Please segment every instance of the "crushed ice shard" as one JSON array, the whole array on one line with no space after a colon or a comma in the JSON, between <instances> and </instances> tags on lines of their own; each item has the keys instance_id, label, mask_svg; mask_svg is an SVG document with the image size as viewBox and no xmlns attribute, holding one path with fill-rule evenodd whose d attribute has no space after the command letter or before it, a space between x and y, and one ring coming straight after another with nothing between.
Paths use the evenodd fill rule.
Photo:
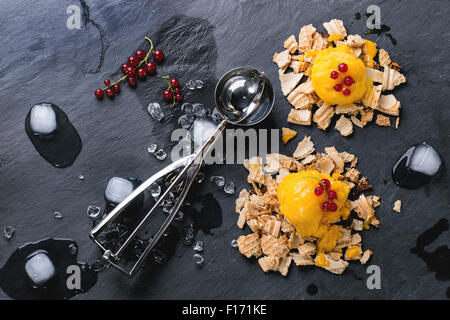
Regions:
<instances>
[{"instance_id":1,"label":"crushed ice shard","mask_svg":"<svg viewBox=\"0 0 450 320\"><path fill-rule=\"evenodd\" d=\"M56 114L51 105L46 103L41 103L43 104L38 104L34 106L31 110L30 117L30 124L31 128L35 134L39 134L46 135L51 133L56 130L57 126Z\"/></svg>"},{"instance_id":2,"label":"crushed ice shard","mask_svg":"<svg viewBox=\"0 0 450 320\"><path fill-rule=\"evenodd\" d=\"M55 274L55 268L52 262L48 256L48 253L44 250L37 250L29 255L25 264L25 272L32 282L34 286L39 287L43 285L49 281Z\"/></svg>"}]
</instances>

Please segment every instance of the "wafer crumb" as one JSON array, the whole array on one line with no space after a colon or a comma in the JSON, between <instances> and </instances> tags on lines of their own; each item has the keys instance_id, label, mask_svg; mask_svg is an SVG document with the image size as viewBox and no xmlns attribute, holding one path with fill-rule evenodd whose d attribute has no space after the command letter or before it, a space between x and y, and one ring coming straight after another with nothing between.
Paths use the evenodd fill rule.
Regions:
<instances>
[{"instance_id":1,"label":"wafer crumb","mask_svg":"<svg viewBox=\"0 0 450 320\"><path fill-rule=\"evenodd\" d=\"M402 202L401 200L396 200L394 203L394 205L393 210L397 212L398 213L400 213L401 212Z\"/></svg>"}]
</instances>

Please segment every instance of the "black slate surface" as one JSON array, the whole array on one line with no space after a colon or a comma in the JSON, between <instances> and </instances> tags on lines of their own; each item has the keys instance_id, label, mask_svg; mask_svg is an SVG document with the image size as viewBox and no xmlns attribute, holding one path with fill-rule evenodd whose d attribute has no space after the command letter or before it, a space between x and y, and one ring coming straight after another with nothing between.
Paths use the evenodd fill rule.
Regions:
<instances>
[{"instance_id":1,"label":"black slate surface","mask_svg":"<svg viewBox=\"0 0 450 320\"><path fill-rule=\"evenodd\" d=\"M343 275L337 276L320 269L304 269L293 267L286 279L276 274L264 274L254 261L247 260L229 245L243 232L235 226L234 199L206 183L197 192L211 192L220 202L223 213L223 224L209 235L199 232L197 238L205 243L205 266L199 270L192 262L192 249L179 245L178 252L163 269L154 274L143 272L131 281L113 270L102 272L95 287L75 299L302 299L315 298L386 299L447 298L448 278L438 280L419 257L410 252L420 234L443 218L448 219L449 207L448 172L430 185L414 191L397 188L390 178L391 167L398 156L412 144L427 141L448 158L450 80L448 19L450 7L447 1L275 1L164 1L45 1L3 0L0 12L0 120L0 226L15 225L17 230L11 241L0 238L0 266L19 245L47 237L72 238L79 244L79 259L93 262L99 253L87 236L92 226L85 211L89 204L103 205L103 191L110 176L136 176L143 179L168 164L169 160L160 162L146 153L147 145L156 142L170 149L169 133L175 128L179 112L164 104L165 120L159 123L150 118L144 109L150 101L161 101L161 90L164 84L153 79L133 90L123 85L121 95L114 100L97 101L92 93L108 78L117 78L119 65L143 43L144 36L151 36L168 58L160 73L178 77L183 84L190 79L202 79L208 85L201 93L187 97L187 101L211 104L215 80L230 68L249 65L265 71L272 80L277 95L274 111L261 127L278 129L285 125L290 106L281 94L276 67L271 61L273 53L290 34L297 34L301 26L311 23L320 28L321 23L336 18L343 19L349 34L366 32L364 12L370 4L381 6L382 20L398 43L395 47L386 34L366 36L388 52L406 71L408 83L394 92L402 103L400 131L370 125L355 132L351 138L341 137L335 129L325 133L315 128L297 127L300 137L310 134L318 150L330 145L359 155L359 167L374 186L374 192L382 195L382 205L377 211L382 228L363 233L364 246L375 251L370 263L381 266L382 290L368 290L366 286L366 267L353 263ZM55 168L39 156L25 133L24 119L31 106L40 101L49 101L62 108L77 129L83 142L83 149L73 166L63 169ZM222 174L239 189L247 187L243 166L215 165L203 169L208 176ZM66 26L66 8L72 4L80 6L84 15L81 30L68 30ZM450 233L445 231L425 249L431 252L438 246L449 244ZM403 200L403 210L400 215L392 211L393 201ZM296 141L281 148L282 153L292 154ZM311 297L306 290L309 284L317 285L318 293ZM64 218L58 221L52 217L54 210L62 211ZM360 21L353 18L356 12L363 13ZM85 181L78 180L79 174L85 175ZM9 298L1 291L0 298Z\"/></svg>"}]
</instances>

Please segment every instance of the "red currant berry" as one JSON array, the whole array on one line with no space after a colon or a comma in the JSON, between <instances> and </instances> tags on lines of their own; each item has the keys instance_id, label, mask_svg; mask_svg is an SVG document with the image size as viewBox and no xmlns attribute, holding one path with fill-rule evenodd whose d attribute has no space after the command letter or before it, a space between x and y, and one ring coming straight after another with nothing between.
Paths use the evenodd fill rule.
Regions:
<instances>
[{"instance_id":1,"label":"red currant berry","mask_svg":"<svg viewBox=\"0 0 450 320\"><path fill-rule=\"evenodd\" d=\"M331 202L329 202L328 209L328 211L332 211L333 212L337 211L337 205L335 203Z\"/></svg>"},{"instance_id":2,"label":"red currant berry","mask_svg":"<svg viewBox=\"0 0 450 320\"><path fill-rule=\"evenodd\" d=\"M128 76L127 81L129 85L130 86L132 87L136 85L137 81L136 77L132 76L130 77L129 78Z\"/></svg>"},{"instance_id":3,"label":"red currant berry","mask_svg":"<svg viewBox=\"0 0 450 320\"><path fill-rule=\"evenodd\" d=\"M123 63L125 64L121 64L121 69L123 73L126 73L127 69L129 66L127 63Z\"/></svg>"},{"instance_id":4,"label":"red currant berry","mask_svg":"<svg viewBox=\"0 0 450 320\"><path fill-rule=\"evenodd\" d=\"M140 68L137 70L137 74L140 80L141 78L141 80L145 79L147 74L146 73L145 69L144 68Z\"/></svg>"},{"instance_id":5,"label":"red currant berry","mask_svg":"<svg viewBox=\"0 0 450 320\"><path fill-rule=\"evenodd\" d=\"M128 65L133 66L131 67L136 67L138 65L139 61L139 59L135 56L132 56L128 57Z\"/></svg>"},{"instance_id":6,"label":"red currant berry","mask_svg":"<svg viewBox=\"0 0 450 320\"><path fill-rule=\"evenodd\" d=\"M331 184L329 180L327 179L322 179L321 182L322 185L325 186L325 190L328 190L329 189Z\"/></svg>"},{"instance_id":7,"label":"red currant berry","mask_svg":"<svg viewBox=\"0 0 450 320\"><path fill-rule=\"evenodd\" d=\"M119 94L121 90L120 86L119 84L115 84L113 87L114 92Z\"/></svg>"},{"instance_id":8,"label":"red currant berry","mask_svg":"<svg viewBox=\"0 0 450 320\"><path fill-rule=\"evenodd\" d=\"M347 88L343 90L344 97L345 96L349 96L351 93L350 89L347 89Z\"/></svg>"},{"instance_id":9,"label":"red currant berry","mask_svg":"<svg viewBox=\"0 0 450 320\"><path fill-rule=\"evenodd\" d=\"M337 199L337 193L335 191L331 190L327 192L328 198L330 200Z\"/></svg>"},{"instance_id":10,"label":"red currant berry","mask_svg":"<svg viewBox=\"0 0 450 320\"><path fill-rule=\"evenodd\" d=\"M129 77L133 77L135 75L136 71L134 67L129 66L126 71L126 75Z\"/></svg>"},{"instance_id":11,"label":"red currant berry","mask_svg":"<svg viewBox=\"0 0 450 320\"><path fill-rule=\"evenodd\" d=\"M335 90L339 92L339 90L340 92L343 88L342 84L336 84L334 87Z\"/></svg>"},{"instance_id":12,"label":"red currant berry","mask_svg":"<svg viewBox=\"0 0 450 320\"><path fill-rule=\"evenodd\" d=\"M318 196L322 195L324 191L322 185L320 185L314 189L314 193L317 197Z\"/></svg>"},{"instance_id":13,"label":"red currant berry","mask_svg":"<svg viewBox=\"0 0 450 320\"><path fill-rule=\"evenodd\" d=\"M172 88L178 88L179 86L179 81L175 78L173 78L169 81Z\"/></svg>"},{"instance_id":14,"label":"red currant berry","mask_svg":"<svg viewBox=\"0 0 450 320\"><path fill-rule=\"evenodd\" d=\"M140 61L144 60L146 56L146 52L143 50L137 50L135 54L135 55Z\"/></svg>"},{"instance_id":15,"label":"red currant berry","mask_svg":"<svg viewBox=\"0 0 450 320\"><path fill-rule=\"evenodd\" d=\"M344 73L348 71L348 65L344 63L342 63L338 65L338 68L339 72Z\"/></svg>"},{"instance_id":16,"label":"red currant berry","mask_svg":"<svg viewBox=\"0 0 450 320\"><path fill-rule=\"evenodd\" d=\"M112 82L108 79L105 79L104 82L105 86L109 86L111 83Z\"/></svg>"},{"instance_id":17,"label":"red currant berry","mask_svg":"<svg viewBox=\"0 0 450 320\"><path fill-rule=\"evenodd\" d=\"M173 98L173 94L171 90L167 89L165 91L164 89L163 95L163 99L167 102L171 102Z\"/></svg>"},{"instance_id":18,"label":"red currant berry","mask_svg":"<svg viewBox=\"0 0 450 320\"><path fill-rule=\"evenodd\" d=\"M107 92L105 93L107 97L111 99L114 98L115 94L113 89L109 88L105 91Z\"/></svg>"},{"instance_id":19,"label":"red currant berry","mask_svg":"<svg viewBox=\"0 0 450 320\"><path fill-rule=\"evenodd\" d=\"M344 78L344 84L347 86L351 86L354 82L352 77L350 76L348 76Z\"/></svg>"},{"instance_id":20,"label":"red currant berry","mask_svg":"<svg viewBox=\"0 0 450 320\"><path fill-rule=\"evenodd\" d=\"M331 78L334 79L338 79L339 75L337 71L332 71L330 75Z\"/></svg>"},{"instance_id":21,"label":"red currant berry","mask_svg":"<svg viewBox=\"0 0 450 320\"><path fill-rule=\"evenodd\" d=\"M332 203L328 202L324 202L322 205L322 210L327 211L329 211L330 205Z\"/></svg>"},{"instance_id":22,"label":"red currant berry","mask_svg":"<svg viewBox=\"0 0 450 320\"><path fill-rule=\"evenodd\" d=\"M95 89L95 94L96 98L101 99L102 99L104 95L104 91L101 89L97 89L96 91Z\"/></svg>"},{"instance_id":23,"label":"red currant berry","mask_svg":"<svg viewBox=\"0 0 450 320\"><path fill-rule=\"evenodd\" d=\"M176 101L179 102L183 101L183 97L184 98L182 93L177 93L175 96Z\"/></svg>"},{"instance_id":24,"label":"red currant berry","mask_svg":"<svg viewBox=\"0 0 450 320\"><path fill-rule=\"evenodd\" d=\"M164 60L164 54L162 50L158 49L153 52L153 58L155 61L156 62L160 62Z\"/></svg>"},{"instance_id":25,"label":"red currant berry","mask_svg":"<svg viewBox=\"0 0 450 320\"><path fill-rule=\"evenodd\" d=\"M150 75L154 74L156 71L156 64L152 62L150 62L146 64L145 69L146 67L146 72Z\"/></svg>"},{"instance_id":26,"label":"red currant berry","mask_svg":"<svg viewBox=\"0 0 450 320\"><path fill-rule=\"evenodd\" d=\"M174 89L174 93L177 94L181 94L182 92L181 93L181 88L178 87Z\"/></svg>"}]
</instances>

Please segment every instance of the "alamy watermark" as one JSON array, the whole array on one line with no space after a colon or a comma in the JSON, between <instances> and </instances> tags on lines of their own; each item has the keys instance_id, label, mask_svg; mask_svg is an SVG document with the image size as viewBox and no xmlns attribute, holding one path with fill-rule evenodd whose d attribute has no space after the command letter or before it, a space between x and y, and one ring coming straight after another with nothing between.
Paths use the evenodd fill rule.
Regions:
<instances>
[{"instance_id":1,"label":"alamy watermark","mask_svg":"<svg viewBox=\"0 0 450 320\"><path fill-rule=\"evenodd\" d=\"M81 29L81 10L79 6L75 5L71 5L67 7L66 12L69 16L66 20L66 25L69 30L76 29Z\"/></svg>"}]
</instances>

